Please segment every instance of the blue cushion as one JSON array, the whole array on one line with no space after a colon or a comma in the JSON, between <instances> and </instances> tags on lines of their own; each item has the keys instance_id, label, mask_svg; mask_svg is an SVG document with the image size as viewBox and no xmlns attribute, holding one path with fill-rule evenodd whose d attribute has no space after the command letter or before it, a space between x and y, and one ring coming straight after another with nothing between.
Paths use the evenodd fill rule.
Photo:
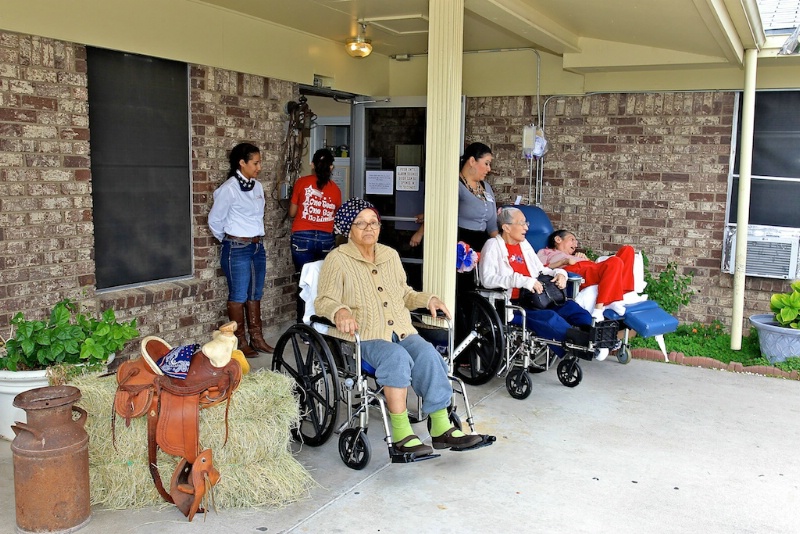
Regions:
<instances>
[{"instance_id":1,"label":"blue cushion","mask_svg":"<svg viewBox=\"0 0 800 534\"><path fill-rule=\"evenodd\" d=\"M521 205L511 206L521 210L525 216L529 226L525 237L536 252L545 247L547 238L554 230L548 216L542 209L537 206Z\"/></svg>"},{"instance_id":2,"label":"blue cushion","mask_svg":"<svg viewBox=\"0 0 800 534\"><path fill-rule=\"evenodd\" d=\"M363 372L372 377L376 376L375 375L375 368L373 367L362 358L361 363L361 367Z\"/></svg>"},{"instance_id":3,"label":"blue cushion","mask_svg":"<svg viewBox=\"0 0 800 534\"><path fill-rule=\"evenodd\" d=\"M611 309L605 309L604 314L607 319L621 321L626 327L635 331L643 337L647 337L674 332L677 328L679 323L677 319L666 312L654 301L647 300L636 304L626 306L626 312L624 316L619 315Z\"/></svg>"}]
</instances>

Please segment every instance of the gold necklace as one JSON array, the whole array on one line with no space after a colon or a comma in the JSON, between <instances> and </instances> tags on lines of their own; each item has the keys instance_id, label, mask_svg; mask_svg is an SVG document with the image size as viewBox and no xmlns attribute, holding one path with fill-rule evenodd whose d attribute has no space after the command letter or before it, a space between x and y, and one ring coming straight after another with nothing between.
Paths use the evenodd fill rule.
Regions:
<instances>
[{"instance_id":1,"label":"gold necklace","mask_svg":"<svg viewBox=\"0 0 800 534\"><path fill-rule=\"evenodd\" d=\"M458 175L461 181L465 186L473 195L482 200L486 202L485 189L480 181L479 181L476 188L471 187L465 177L461 174Z\"/></svg>"}]
</instances>

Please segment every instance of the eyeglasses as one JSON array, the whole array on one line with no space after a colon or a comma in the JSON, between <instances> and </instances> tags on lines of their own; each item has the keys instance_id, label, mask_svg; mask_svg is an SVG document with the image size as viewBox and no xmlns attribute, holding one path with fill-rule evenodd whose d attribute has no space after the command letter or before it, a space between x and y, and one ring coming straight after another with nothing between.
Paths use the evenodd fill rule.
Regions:
<instances>
[{"instance_id":1,"label":"eyeglasses","mask_svg":"<svg viewBox=\"0 0 800 534\"><path fill-rule=\"evenodd\" d=\"M368 227L373 230L377 230L381 227L381 223L377 221L368 222L364 221L355 221L352 225L360 230L364 230L368 228Z\"/></svg>"},{"instance_id":2,"label":"eyeglasses","mask_svg":"<svg viewBox=\"0 0 800 534\"><path fill-rule=\"evenodd\" d=\"M524 222L513 222L509 224L521 225L519 226L529 227L530 225L531 224L527 221L522 221Z\"/></svg>"}]
</instances>

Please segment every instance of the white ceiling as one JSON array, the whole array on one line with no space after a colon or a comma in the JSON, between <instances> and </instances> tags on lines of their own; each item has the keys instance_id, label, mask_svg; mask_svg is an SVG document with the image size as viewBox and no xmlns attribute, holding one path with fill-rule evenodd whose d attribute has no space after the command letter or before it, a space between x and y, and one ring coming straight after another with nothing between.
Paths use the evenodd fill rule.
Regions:
<instances>
[{"instance_id":1,"label":"white ceiling","mask_svg":"<svg viewBox=\"0 0 800 534\"><path fill-rule=\"evenodd\" d=\"M629 46L638 51L653 49L661 55L672 52L695 55L708 63L718 59L721 64L739 64L743 48L752 47L761 31L760 18L755 22L747 4L756 5L752 0L465 0L464 51L530 47L557 54L583 54L587 47L598 47L597 41L611 42L616 50ZM204 2L342 43L357 34L359 20L368 22L367 37L372 40L375 51L384 55L419 54L427 52L428 0L199 0Z\"/></svg>"}]
</instances>

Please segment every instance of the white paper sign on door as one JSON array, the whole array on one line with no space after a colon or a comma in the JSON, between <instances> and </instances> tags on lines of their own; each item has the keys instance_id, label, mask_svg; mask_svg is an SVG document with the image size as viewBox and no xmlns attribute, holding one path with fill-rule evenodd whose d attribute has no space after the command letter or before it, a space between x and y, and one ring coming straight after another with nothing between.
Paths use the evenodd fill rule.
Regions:
<instances>
[{"instance_id":1,"label":"white paper sign on door","mask_svg":"<svg viewBox=\"0 0 800 534\"><path fill-rule=\"evenodd\" d=\"M394 171L366 171L366 194L391 195L394 193Z\"/></svg>"},{"instance_id":2,"label":"white paper sign on door","mask_svg":"<svg viewBox=\"0 0 800 534\"><path fill-rule=\"evenodd\" d=\"M397 166L396 169L397 174L396 183L396 187L397 191L419 191L420 169L418 166Z\"/></svg>"}]
</instances>

